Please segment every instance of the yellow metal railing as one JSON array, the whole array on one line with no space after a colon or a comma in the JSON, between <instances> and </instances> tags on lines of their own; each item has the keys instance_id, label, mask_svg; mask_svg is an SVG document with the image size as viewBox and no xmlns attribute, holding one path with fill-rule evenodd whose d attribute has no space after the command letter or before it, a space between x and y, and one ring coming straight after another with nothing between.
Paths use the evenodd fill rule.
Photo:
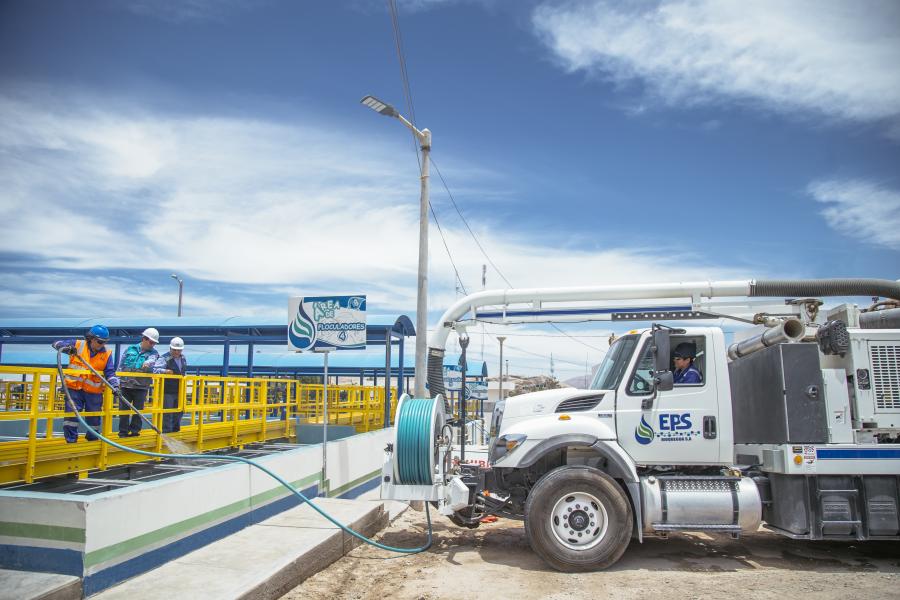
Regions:
<instances>
[{"instance_id":1,"label":"yellow metal railing","mask_svg":"<svg viewBox=\"0 0 900 600\"><path fill-rule=\"evenodd\" d=\"M147 403L141 412L161 430L165 414L183 412L181 431L169 435L201 452L251 443L292 437L297 423L323 423L324 386L305 384L286 379L204 376L147 375L152 381ZM62 436L62 420L65 415L65 400L56 369L0 366L0 429L0 483L31 482L40 477L80 472L147 460L144 456L120 450L98 441L88 442L82 436L76 444L67 444ZM328 385L328 424L352 425L359 433L384 427L384 387ZM166 452L163 438L145 426L139 437L115 439L119 416L131 414L129 410L120 410L110 391L104 390L102 411L81 413L85 416L101 416L100 432L124 445L147 450ZM163 381L176 378L180 383L177 408L163 408ZM391 419L396 402L392 402Z\"/></svg>"}]
</instances>

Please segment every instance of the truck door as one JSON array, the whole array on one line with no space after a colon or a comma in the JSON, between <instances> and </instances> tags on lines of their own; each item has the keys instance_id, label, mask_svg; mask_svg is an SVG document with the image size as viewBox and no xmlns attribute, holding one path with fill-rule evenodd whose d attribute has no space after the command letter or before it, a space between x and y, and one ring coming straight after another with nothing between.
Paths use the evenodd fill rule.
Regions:
<instances>
[{"instance_id":1,"label":"truck door","mask_svg":"<svg viewBox=\"0 0 900 600\"><path fill-rule=\"evenodd\" d=\"M701 371L702 381L698 384L676 384L672 390L659 393L653 398L651 382L654 363L651 351L652 340L647 336L631 371L623 381L617 399L617 429L619 442L637 464L720 464L718 425L719 417L717 390L715 383L715 360L706 361L706 350L713 347L708 335L687 335L671 337L671 347L675 348L683 342L693 343L696 348L695 366Z\"/></svg>"}]
</instances>

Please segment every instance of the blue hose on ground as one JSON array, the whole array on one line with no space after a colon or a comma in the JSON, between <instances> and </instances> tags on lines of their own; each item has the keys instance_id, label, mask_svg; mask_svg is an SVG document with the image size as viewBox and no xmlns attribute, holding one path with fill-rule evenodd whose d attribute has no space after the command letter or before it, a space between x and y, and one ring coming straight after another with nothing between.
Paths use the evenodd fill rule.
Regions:
<instances>
[{"instance_id":1,"label":"blue hose on ground","mask_svg":"<svg viewBox=\"0 0 900 600\"><path fill-rule=\"evenodd\" d=\"M432 526L428 503L425 504L427 522L428 526L426 544L417 548L399 548L386 545L370 539L341 523L317 506L301 492L280 476L253 460L238 456L218 455L161 453L131 448L118 443L106 437L87 424L72 400L67 387L62 385L69 409L73 412L80 423L88 431L104 442L120 450L150 457L161 458L170 458L190 460L217 460L225 462L239 462L247 464L262 471L271 477L337 527L360 540L375 547L388 551L407 554L413 554L423 552L429 549L432 544ZM61 358L61 353L58 349L57 354L57 365L61 383L65 380ZM88 364L84 365L112 389L108 381Z\"/></svg>"}]
</instances>

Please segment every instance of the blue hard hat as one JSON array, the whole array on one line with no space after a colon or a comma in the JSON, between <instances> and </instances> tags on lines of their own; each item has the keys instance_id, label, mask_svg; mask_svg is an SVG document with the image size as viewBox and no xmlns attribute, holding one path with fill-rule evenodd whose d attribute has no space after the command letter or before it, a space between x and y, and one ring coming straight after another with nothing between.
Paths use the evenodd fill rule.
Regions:
<instances>
[{"instance_id":1,"label":"blue hard hat","mask_svg":"<svg viewBox=\"0 0 900 600\"><path fill-rule=\"evenodd\" d=\"M109 330L103 325L98 324L91 327L89 331L87 332L87 336L97 338L101 340L105 341L109 339Z\"/></svg>"},{"instance_id":2,"label":"blue hard hat","mask_svg":"<svg viewBox=\"0 0 900 600\"><path fill-rule=\"evenodd\" d=\"M680 358L688 358L692 359L696 357L696 344L689 342L682 342L676 346L673 352L673 357Z\"/></svg>"}]
</instances>

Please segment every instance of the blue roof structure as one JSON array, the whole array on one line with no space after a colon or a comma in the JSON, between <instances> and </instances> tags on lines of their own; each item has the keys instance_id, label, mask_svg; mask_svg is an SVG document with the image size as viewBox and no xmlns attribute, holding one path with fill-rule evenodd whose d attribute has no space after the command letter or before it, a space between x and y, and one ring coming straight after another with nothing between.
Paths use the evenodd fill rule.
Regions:
<instances>
[{"instance_id":1,"label":"blue roof structure","mask_svg":"<svg viewBox=\"0 0 900 600\"><path fill-rule=\"evenodd\" d=\"M313 353L298 353L287 350L287 322L249 317L232 316L228 317L122 318L93 317L89 318L13 318L0 320L0 365L51 366L56 365L56 354L47 346L55 340L82 336L94 324L101 323L110 329L110 344L115 346L116 361L124 347L141 339L141 331L150 326L159 329L161 346L166 345L175 336L184 338L191 373L271 376L276 375L323 376L323 357ZM329 355L329 375L384 377L388 380L397 375L398 393L404 392L404 378L414 376L414 361L405 357L403 339L415 335L414 325L408 316L367 315L366 346L384 346L384 352L362 351L335 351ZM487 378L487 366L481 361L468 360L468 377ZM457 364L459 355L448 355L444 360L448 366Z\"/></svg>"}]
</instances>

